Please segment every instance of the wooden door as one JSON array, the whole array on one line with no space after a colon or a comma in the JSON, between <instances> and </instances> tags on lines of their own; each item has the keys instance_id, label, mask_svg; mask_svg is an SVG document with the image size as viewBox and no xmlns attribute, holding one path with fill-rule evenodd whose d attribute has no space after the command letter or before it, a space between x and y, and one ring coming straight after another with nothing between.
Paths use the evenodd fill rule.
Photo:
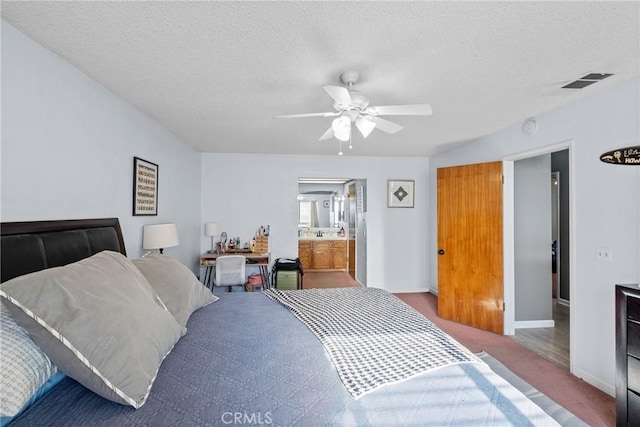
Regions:
<instances>
[{"instance_id":1,"label":"wooden door","mask_svg":"<svg viewBox=\"0 0 640 427\"><path fill-rule=\"evenodd\" d=\"M489 163L442 168L437 169L438 274L438 315L443 318L497 333L503 334L504 307L503 292L503 233L502 210L502 162Z\"/></svg>"}]
</instances>

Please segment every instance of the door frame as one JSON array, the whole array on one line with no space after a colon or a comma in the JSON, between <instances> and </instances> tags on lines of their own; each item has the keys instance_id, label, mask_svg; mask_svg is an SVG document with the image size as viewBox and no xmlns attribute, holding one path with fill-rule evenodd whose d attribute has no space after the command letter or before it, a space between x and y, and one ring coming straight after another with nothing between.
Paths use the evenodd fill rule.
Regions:
<instances>
[{"instance_id":1,"label":"door frame","mask_svg":"<svg viewBox=\"0 0 640 427\"><path fill-rule=\"evenodd\" d=\"M573 138L558 143L507 156L502 159L504 180L503 193L503 227L504 253L503 257L504 265L504 299L505 303L504 326L504 335L515 335L515 229L514 212L515 208L514 181L514 165L515 161L564 150L568 150L569 174L564 179L568 181L569 195L569 227L570 231L569 248L569 271L576 271L575 256L575 223L576 207L575 192L572 185L575 172L575 161L573 153L574 143ZM574 350L575 330L576 326L573 317L574 312L581 302L575 300L576 292L572 274L569 280L571 308L570 315L570 363L569 372L573 373L574 361Z\"/></svg>"},{"instance_id":2,"label":"door frame","mask_svg":"<svg viewBox=\"0 0 640 427\"><path fill-rule=\"evenodd\" d=\"M553 290L555 291L558 302L560 304L560 279L561 275L560 264L561 251L560 242L560 229L561 225L560 216L560 181L561 183L560 171L552 171L551 176L556 179L556 186L557 186L555 198L556 208L552 213L555 217L555 219L557 226L556 260L556 283Z\"/></svg>"}]
</instances>

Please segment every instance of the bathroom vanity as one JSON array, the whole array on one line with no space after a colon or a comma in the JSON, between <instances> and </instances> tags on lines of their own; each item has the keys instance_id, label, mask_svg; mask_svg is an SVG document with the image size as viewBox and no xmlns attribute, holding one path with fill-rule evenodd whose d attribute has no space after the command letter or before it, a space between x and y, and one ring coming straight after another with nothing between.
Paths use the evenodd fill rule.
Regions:
<instances>
[{"instance_id":1,"label":"bathroom vanity","mask_svg":"<svg viewBox=\"0 0 640 427\"><path fill-rule=\"evenodd\" d=\"M312 236L301 236L299 239L299 256L304 270L339 271L347 271L347 238L345 237L326 235L321 237L314 235Z\"/></svg>"}]
</instances>

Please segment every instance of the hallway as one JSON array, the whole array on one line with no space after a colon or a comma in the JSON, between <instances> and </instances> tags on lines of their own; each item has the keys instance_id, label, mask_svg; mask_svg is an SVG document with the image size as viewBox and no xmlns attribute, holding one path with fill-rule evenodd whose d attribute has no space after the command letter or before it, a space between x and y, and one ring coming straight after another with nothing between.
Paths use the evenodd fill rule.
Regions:
<instances>
[{"instance_id":1,"label":"hallway","mask_svg":"<svg viewBox=\"0 0 640 427\"><path fill-rule=\"evenodd\" d=\"M557 299L553 299L552 311L555 324L555 328L541 328L517 329L513 338L527 348L569 370L569 355L570 351L569 334L569 316L570 308L562 304L558 303Z\"/></svg>"}]
</instances>

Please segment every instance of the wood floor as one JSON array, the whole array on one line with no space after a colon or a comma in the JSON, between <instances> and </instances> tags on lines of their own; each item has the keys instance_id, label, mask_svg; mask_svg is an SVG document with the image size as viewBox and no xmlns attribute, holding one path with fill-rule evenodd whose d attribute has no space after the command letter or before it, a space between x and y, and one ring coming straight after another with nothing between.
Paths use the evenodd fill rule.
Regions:
<instances>
[{"instance_id":1,"label":"wood floor","mask_svg":"<svg viewBox=\"0 0 640 427\"><path fill-rule=\"evenodd\" d=\"M570 366L569 357L570 350L569 343L569 307L558 303L555 298L553 301L553 319L555 322L555 328L543 328L517 329L513 338L524 346L538 354L558 364L568 370Z\"/></svg>"},{"instance_id":2,"label":"wood floor","mask_svg":"<svg viewBox=\"0 0 640 427\"><path fill-rule=\"evenodd\" d=\"M354 287L361 286L345 272L338 271L334 272L317 272L305 271L303 278L303 289L320 288L331 288Z\"/></svg>"}]
</instances>

